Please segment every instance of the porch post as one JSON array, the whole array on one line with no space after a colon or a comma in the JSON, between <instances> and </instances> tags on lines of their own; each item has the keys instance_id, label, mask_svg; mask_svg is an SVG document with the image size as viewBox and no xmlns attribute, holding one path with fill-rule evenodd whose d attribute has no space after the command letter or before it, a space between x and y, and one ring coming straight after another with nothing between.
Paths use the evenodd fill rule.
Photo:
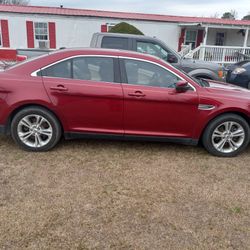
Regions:
<instances>
[{"instance_id":1,"label":"porch post","mask_svg":"<svg viewBox=\"0 0 250 250\"><path fill-rule=\"evenodd\" d=\"M245 34L243 48L244 46L244 50L247 46L248 38L249 32L249 28L247 28Z\"/></svg>"},{"instance_id":2,"label":"porch post","mask_svg":"<svg viewBox=\"0 0 250 250\"><path fill-rule=\"evenodd\" d=\"M206 26L205 29L205 36L203 41L203 45L206 46L207 45L208 31L208 26Z\"/></svg>"}]
</instances>

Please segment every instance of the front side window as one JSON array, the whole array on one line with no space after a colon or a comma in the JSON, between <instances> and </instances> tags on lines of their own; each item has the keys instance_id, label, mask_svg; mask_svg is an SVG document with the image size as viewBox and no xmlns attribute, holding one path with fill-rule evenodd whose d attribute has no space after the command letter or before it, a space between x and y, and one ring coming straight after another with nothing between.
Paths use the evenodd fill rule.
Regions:
<instances>
[{"instance_id":1,"label":"front side window","mask_svg":"<svg viewBox=\"0 0 250 250\"><path fill-rule=\"evenodd\" d=\"M51 66L43 70L38 73L39 76L53 77L64 78L68 78L82 80L87 80L107 82L114 82L114 64L112 58L96 57L78 57L69 59Z\"/></svg>"},{"instance_id":2,"label":"front side window","mask_svg":"<svg viewBox=\"0 0 250 250\"><path fill-rule=\"evenodd\" d=\"M168 51L162 47L158 44L148 42L138 41L137 44L137 52L144 53L156 56L162 59L171 63L177 63L178 61L178 60L174 54L169 51ZM171 59L172 57L172 61Z\"/></svg>"},{"instance_id":3,"label":"front side window","mask_svg":"<svg viewBox=\"0 0 250 250\"><path fill-rule=\"evenodd\" d=\"M162 56L163 56L159 47L161 47L149 42L137 42L137 52L153 55L158 57L162 58ZM167 57L167 53L166 51L166 55Z\"/></svg>"},{"instance_id":4,"label":"front side window","mask_svg":"<svg viewBox=\"0 0 250 250\"><path fill-rule=\"evenodd\" d=\"M180 78L166 69L154 64L146 62L133 60L129 59L125 59L124 61L127 78L127 84L140 85L156 87L173 88L174 88L177 82L181 80Z\"/></svg>"}]
</instances>

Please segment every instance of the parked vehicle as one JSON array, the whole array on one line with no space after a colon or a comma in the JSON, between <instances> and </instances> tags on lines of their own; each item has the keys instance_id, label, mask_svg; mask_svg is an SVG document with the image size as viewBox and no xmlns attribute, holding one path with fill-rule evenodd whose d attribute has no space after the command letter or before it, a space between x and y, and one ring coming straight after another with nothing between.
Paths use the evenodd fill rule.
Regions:
<instances>
[{"instance_id":1,"label":"parked vehicle","mask_svg":"<svg viewBox=\"0 0 250 250\"><path fill-rule=\"evenodd\" d=\"M228 66L228 71L226 79L227 82L235 85L249 89L250 89L250 60L245 60L247 61L242 61L238 63Z\"/></svg>"},{"instance_id":2,"label":"parked vehicle","mask_svg":"<svg viewBox=\"0 0 250 250\"><path fill-rule=\"evenodd\" d=\"M54 147L59 141L63 134L66 139L77 138L110 138L115 139L167 141L195 145L202 141L207 151L216 156L234 156L243 151L249 143L250 94L248 90L213 81L198 80L190 77L164 61L153 56L129 51L100 49L66 49L26 61L11 67L0 73L0 132L10 134L16 143L25 150L36 151L45 151Z\"/></svg>"},{"instance_id":3,"label":"parked vehicle","mask_svg":"<svg viewBox=\"0 0 250 250\"><path fill-rule=\"evenodd\" d=\"M218 64L214 63L191 59L182 57L175 51L167 46L165 43L158 39L146 36L138 35L123 34L111 33L95 33L92 38L90 46L96 48L108 48L130 50L153 55L158 57L170 63L176 67L184 71L193 77L211 79L220 81L224 80L225 75L224 68Z\"/></svg>"}]
</instances>

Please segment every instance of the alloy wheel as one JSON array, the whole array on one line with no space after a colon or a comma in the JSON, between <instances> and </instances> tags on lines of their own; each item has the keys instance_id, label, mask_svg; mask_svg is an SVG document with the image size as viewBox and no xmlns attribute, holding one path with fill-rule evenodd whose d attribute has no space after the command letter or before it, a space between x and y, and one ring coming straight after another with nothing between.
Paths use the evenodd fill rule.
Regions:
<instances>
[{"instance_id":1,"label":"alloy wheel","mask_svg":"<svg viewBox=\"0 0 250 250\"><path fill-rule=\"evenodd\" d=\"M220 152L223 153L231 153L239 149L243 144L245 140L245 131L241 125L239 123L231 121L228 121L221 124L216 127L212 134L212 143L215 149Z\"/></svg>"},{"instance_id":2,"label":"alloy wheel","mask_svg":"<svg viewBox=\"0 0 250 250\"><path fill-rule=\"evenodd\" d=\"M35 114L31 114L22 118L19 122L17 126L17 134L19 138L25 145L30 147L33 148L38 148L46 146L51 140L53 133L53 129L51 123L44 117L40 115Z\"/></svg>"}]
</instances>

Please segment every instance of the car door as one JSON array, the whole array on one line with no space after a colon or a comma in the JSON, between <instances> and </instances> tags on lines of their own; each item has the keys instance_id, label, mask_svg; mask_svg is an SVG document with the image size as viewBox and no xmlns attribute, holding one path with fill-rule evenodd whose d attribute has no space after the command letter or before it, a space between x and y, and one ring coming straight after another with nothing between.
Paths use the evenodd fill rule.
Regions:
<instances>
[{"instance_id":1,"label":"car door","mask_svg":"<svg viewBox=\"0 0 250 250\"><path fill-rule=\"evenodd\" d=\"M177 76L176 74L157 64L134 59L121 59L122 82L123 81L122 85L124 93L124 123L125 135L158 136L188 138L192 138L194 125L198 114L198 94L192 86L188 91L180 93L176 91L175 86L177 82L184 79Z\"/></svg>"},{"instance_id":2,"label":"car door","mask_svg":"<svg viewBox=\"0 0 250 250\"><path fill-rule=\"evenodd\" d=\"M109 57L93 56L79 56L59 62L42 70L40 74L42 75L44 84L50 98L55 107L56 111L67 125L66 132L70 131L75 132L83 132L123 134L123 94L121 85L116 74L117 59Z\"/></svg>"}]
</instances>

